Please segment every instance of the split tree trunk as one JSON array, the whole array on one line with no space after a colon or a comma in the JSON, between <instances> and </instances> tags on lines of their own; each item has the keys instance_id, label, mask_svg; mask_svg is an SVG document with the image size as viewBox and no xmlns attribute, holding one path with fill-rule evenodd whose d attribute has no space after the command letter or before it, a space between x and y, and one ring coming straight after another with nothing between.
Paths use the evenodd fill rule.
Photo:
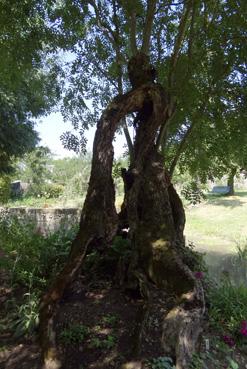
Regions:
<instances>
[{"instance_id":1,"label":"split tree trunk","mask_svg":"<svg viewBox=\"0 0 247 369\"><path fill-rule=\"evenodd\" d=\"M200 285L194 278L190 270L183 262L179 255L180 248L184 246L183 231L185 218L182 204L165 171L162 157L157 151L157 141L158 132L168 119L168 100L164 89L159 85L153 82L153 73L146 56L140 54L131 60L129 70L133 89L127 94L116 97L104 112L98 123L94 143L91 175L87 194L81 217L79 231L72 245L68 261L62 271L57 277L51 289L42 299L40 313L40 336L45 369L57 369L61 367L57 354L55 331L53 325L59 303L67 286L75 278L86 254L88 246L93 247L95 242L99 239L106 243L112 240L116 233L118 226L118 219L114 203L115 195L112 177L113 151L112 141L119 122L128 114L137 112L136 124L137 128L132 162L127 174L125 186L125 195L124 218L130 227L130 232L133 249L131 264L129 268L129 280L137 284L147 280L151 281L161 288L170 291L178 297L179 305L170 312L164 319L163 347L165 351L171 353L176 359L176 369L187 369L196 344L204 311L203 291Z\"/></svg>"}]
</instances>

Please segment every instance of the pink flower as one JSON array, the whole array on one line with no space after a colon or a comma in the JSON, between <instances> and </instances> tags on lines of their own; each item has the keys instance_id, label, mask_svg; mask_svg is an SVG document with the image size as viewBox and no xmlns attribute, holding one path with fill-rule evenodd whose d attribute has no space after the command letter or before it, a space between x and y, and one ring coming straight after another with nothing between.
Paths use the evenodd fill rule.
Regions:
<instances>
[{"instance_id":1,"label":"pink flower","mask_svg":"<svg viewBox=\"0 0 247 369\"><path fill-rule=\"evenodd\" d=\"M242 335L247 337L247 320L246 322L245 320L241 322L241 327L240 332Z\"/></svg>"},{"instance_id":2,"label":"pink flower","mask_svg":"<svg viewBox=\"0 0 247 369\"><path fill-rule=\"evenodd\" d=\"M246 322L245 320L241 322L241 327L243 328L247 328L247 320Z\"/></svg>"},{"instance_id":3,"label":"pink flower","mask_svg":"<svg viewBox=\"0 0 247 369\"><path fill-rule=\"evenodd\" d=\"M235 343L232 337L226 335L222 337L224 338L223 339L226 344L230 347L232 347L236 344Z\"/></svg>"},{"instance_id":4,"label":"pink flower","mask_svg":"<svg viewBox=\"0 0 247 369\"><path fill-rule=\"evenodd\" d=\"M198 271L194 273L195 278L198 279L202 279L204 277L203 272L199 271Z\"/></svg>"},{"instance_id":5,"label":"pink flower","mask_svg":"<svg viewBox=\"0 0 247 369\"><path fill-rule=\"evenodd\" d=\"M241 328L240 332L242 335L247 337L247 328Z\"/></svg>"}]
</instances>

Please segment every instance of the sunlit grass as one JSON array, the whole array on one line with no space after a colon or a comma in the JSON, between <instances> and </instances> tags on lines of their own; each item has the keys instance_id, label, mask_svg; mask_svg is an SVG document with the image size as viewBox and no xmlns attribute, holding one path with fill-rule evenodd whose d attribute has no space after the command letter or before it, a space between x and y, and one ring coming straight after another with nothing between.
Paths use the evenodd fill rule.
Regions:
<instances>
[{"instance_id":1,"label":"sunlit grass","mask_svg":"<svg viewBox=\"0 0 247 369\"><path fill-rule=\"evenodd\" d=\"M234 252L236 248L236 241L237 241L245 236L247 237L247 192L236 192L236 196L214 197L210 196L207 201L194 207L188 207L186 210L186 217L187 219L185 232L187 240L194 242L198 247L207 250L228 253Z\"/></svg>"}]
</instances>

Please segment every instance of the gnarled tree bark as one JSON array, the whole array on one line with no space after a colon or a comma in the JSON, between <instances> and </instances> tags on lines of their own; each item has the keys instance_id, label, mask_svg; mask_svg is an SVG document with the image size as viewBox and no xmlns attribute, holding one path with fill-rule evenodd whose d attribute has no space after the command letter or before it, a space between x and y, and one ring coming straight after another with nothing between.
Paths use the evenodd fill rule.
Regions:
<instances>
[{"instance_id":1,"label":"gnarled tree bark","mask_svg":"<svg viewBox=\"0 0 247 369\"><path fill-rule=\"evenodd\" d=\"M112 240L117 231L119 221L114 204L115 198L114 186L112 177L113 149L112 142L119 123L126 115L134 112L138 112L138 117L134 147L133 158L128 173L130 181L125 183L125 219L130 227L130 233L133 249L131 264L129 268L129 281L140 287L145 296L145 284L153 283L160 288L170 291L178 296L179 305L164 320L163 347L176 357L177 368L182 369L188 368L198 335L194 329L195 321L199 328L204 309L203 290L194 278L192 273L179 256L179 246L183 245L183 231L185 220L182 204L165 171L162 156L157 152L158 148L156 143L160 127L168 120L168 99L164 89L153 81L152 70L145 55L141 65L142 54L138 54L136 58L132 58L129 67L133 88L130 92L116 97L104 112L98 123L94 143L91 175L87 194L81 217L79 231L72 245L68 261L61 273L57 277L53 286L42 299L40 311L40 336L45 369L60 368L61 364L57 356L55 331L53 325L59 303L67 286L75 277L83 261L89 246L93 246L95 241L102 239L106 243ZM174 331L174 324L176 333L173 340L164 333Z\"/></svg>"}]
</instances>

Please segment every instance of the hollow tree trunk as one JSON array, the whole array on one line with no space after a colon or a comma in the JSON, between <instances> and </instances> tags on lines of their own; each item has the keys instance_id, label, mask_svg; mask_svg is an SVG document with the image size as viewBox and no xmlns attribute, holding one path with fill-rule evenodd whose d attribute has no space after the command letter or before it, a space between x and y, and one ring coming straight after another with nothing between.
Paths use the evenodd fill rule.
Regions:
<instances>
[{"instance_id":1,"label":"hollow tree trunk","mask_svg":"<svg viewBox=\"0 0 247 369\"><path fill-rule=\"evenodd\" d=\"M156 138L161 125L169 119L167 97L163 88L152 81L152 70L145 55L143 64L141 54L131 60L129 71L131 78L133 89L125 95L117 96L104 112L98 124L94 142L92 166L89 187L81 217L79 231L72 245L69 258L63 270L57 277L52 287L42 299L40 311L40 336L45 369L58 369L61 365L58 359L56 349L56 339L53 324L60 300L66 287L75 277L83 261L88 247L94 247L94 242L100 239L107 243L115 236L118 225L118 219L114 203L115 195L112 177L113 148L112 141L120 120L130 113L137 112L136 126L137 126L132 164L127 173L129 183L125 182L125 220L129 223L133 252L132 259L129 268L129 279L140 284L140 278L151 281L160 288L168 290L177 295L180 302L178 306L164 318L164 327L163 344L165 351L170 352L176 357L176 369L187 369L198 337L201 319L204 311L203 294L201 286L194 278L188 267L184 265L179 255L179 246L184 246L183 233L185 219L182 204L165 171L162 157L157 151Z\"/></svg>"}]
</instances>

